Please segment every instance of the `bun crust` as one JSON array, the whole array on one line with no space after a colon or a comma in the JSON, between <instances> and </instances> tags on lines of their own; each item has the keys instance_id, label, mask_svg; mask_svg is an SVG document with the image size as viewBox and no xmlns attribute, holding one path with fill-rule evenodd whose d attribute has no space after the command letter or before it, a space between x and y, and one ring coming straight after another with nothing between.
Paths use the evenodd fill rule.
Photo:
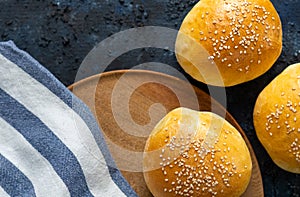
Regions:
<instances>
[{"instance_id":1,"label":"bun crust","mask_svg":"<svg viewBox=\"0 0 300 197\"><path fill-rule=\"evenodd\" d=\"M217 115L210 112L200 112L184 108L177 108L169 113L159 122L150 135L146 143L143 163L144 167L144 177L147 185L152 194L157 197L164 196L240 196L246 189L250 180L252 168L252 164L249 151L240 133L229 123L224 119Z\"/></svg>"},{"instance_id":2,"label":"bun crust","mask_svg":"<svg viewBox=\"0 0 300 197\"><path fill-rule=\"evenodd\" d=\"M261 75L270 69L281 53L282 47L282 29L280 19L270 0L200 0L187 15L182 23L177 37L175 49L177 59L179 63L187 73L197 80L211 85L222 86L231 86L251 80Z\"/></svg>"},{"instance_id":3,"label":"bun crust","mask_svg":"<svg viewBox=\"0 0 300 197\"><path fill-rule=\"evenodd\" d=\"M300 64L294 64L287 68L280 74L268 85L265 88L258 97L255 105L253 117L255 129L258 138L265 148L272 159L278 166L287 171L295 173L300 173Z\"/></svg>"}]
</instances>

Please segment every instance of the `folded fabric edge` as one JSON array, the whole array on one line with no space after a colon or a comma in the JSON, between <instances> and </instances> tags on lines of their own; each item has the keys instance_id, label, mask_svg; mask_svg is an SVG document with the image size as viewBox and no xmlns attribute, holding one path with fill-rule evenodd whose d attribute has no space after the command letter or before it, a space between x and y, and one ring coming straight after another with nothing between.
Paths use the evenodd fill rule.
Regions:
<instances>
[{"instance_id":1,"label":"folded fabric edge","mask_svg":"<svg viewBox=\"0 0 300 197\"><path fill-rule=\"evenodd\" d=\"M71 92L52 74L38 62L32 57L27 53L17 48L13 41L9 41L7 42L0 42L0 53L9 60L19 66L23 70L46 87L63 101L71 108L84 120L91 131L94 138L106 161L109 171L110 175L115 183L127 196L137 196L136 194L117 168L109 152L103 136L89 108L79 99Z\"/></svg>"}]
</instances>

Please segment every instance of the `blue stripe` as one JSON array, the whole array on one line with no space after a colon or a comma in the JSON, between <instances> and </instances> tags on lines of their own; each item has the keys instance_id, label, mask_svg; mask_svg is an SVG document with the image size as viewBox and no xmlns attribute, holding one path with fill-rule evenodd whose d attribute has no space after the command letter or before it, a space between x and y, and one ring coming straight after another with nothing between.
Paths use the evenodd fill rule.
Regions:
<instances>
[{"instance_id":1,"label":"blue stripe","mask_svg":"<svg viewBox=\"0 0 300 197\"><path fill-rule=\"evenodd\" d=\"M13 197L18 196L26 196L35 197L35 193L34 188L31 182L21 171L2 155L0 153L0 183L1 187L5 190L6 193Z\"/></svg>"},{"instance_id":2,"label":"blue stripe","mask_svg":"<svg viewBox=\"0 0 300 197\"><path fill-rule=\"evenodd\" d=\"M124 193L128 196L133 197L138 196L131 188L131 187L121 174L117 168L110 154L106 144L103 136L91 112L82 101L81 101L75 96L59 81L48 71L41 65L35 60L25 52L16 48L12 41L9 42L0 42L0 53L5 57L17 65L32 77L38 81L46 87L63 101L71 108L84 120L88 127L91 131L96 141L98 146L102 153L107 164L109 169L110 175L112 179Z\"/></svg>"},{"instance_id":3,"label":"blue stripe","mask_svg":"<svg viewBox=\"0 0 300 197\"><path fill-rule=\"evenodd\" d=\"M61 178L68 188L71 196L93 196L88 189L86 181L81 167L76 158L70 150L53 134L51 130L40 121L35 115L30 112L22 105L15 100L7 94L0 88L0 116L22 134L33 147L43 156L50 162L54 169Z\"/></svg>"}]
</instances>

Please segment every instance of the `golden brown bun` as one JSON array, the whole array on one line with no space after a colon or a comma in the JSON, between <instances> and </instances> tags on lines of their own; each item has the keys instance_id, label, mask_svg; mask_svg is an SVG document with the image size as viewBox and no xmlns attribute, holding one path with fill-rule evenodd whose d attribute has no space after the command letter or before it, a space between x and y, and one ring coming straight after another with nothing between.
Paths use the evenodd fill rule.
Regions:
<instances>
[{"instance_id":1,"label":"golden brown bun","mask_svg":"<svg viewBox=\"0 0 300 197\"><path fill-rule=\"evenodd\" d=\"M181 26L177 37L175 49L177 58L179 63L187 73L197 80L211 85L222 86L231 86L251 80L261 75L270 69L281 53L282 45L282 29L280 19L270 0L200 0L186 16ZM216 65L216 68L211 68Z\"/></svg>"},{"instance_id":2,"label":"golden brown bun","mask_svg":"<svg viewBox=\"0 0 300 197\"><path fill-rule=\"evenodd\" d=\"M259 95L255 105L253 117L256 134L274 162L283 169L295 173L300 173L300 64L295 64L290 66L275 78Z\"/></svg>"},{"instance_id":3,"label":"golden brown bun","mask_svg":"<svg viewBox=\"0 0 300 197\"><path fill-rule=\"evenodd\" d=\"M169 113L159 122L150 135L146 143L143 163L144 167L144 177L147 185L152 194L156 197L183 196L240 196L246 189L251 177L252 165L249 151L240 133L229 123L226 120L215 114L210 112L200 112L184 108L177 108Z\"/></svg>"}]
</instances>

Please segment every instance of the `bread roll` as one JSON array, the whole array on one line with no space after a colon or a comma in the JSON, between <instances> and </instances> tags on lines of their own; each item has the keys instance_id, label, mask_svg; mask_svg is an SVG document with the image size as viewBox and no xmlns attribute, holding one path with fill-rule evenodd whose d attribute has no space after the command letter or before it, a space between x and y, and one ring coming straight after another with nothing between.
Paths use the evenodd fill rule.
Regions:
<instances>
[{"instance_id":1,"label":"bread roll","mask_svg":"<svg viewBox=\"0 0 300 197\"><path fill-rule=\"evenodd\" d=\"M251 80L265 73L274 63L280 55L282 47L282 28L280 19L270 0L200 0L187 15L182 23L177 37L175 49L177 59L179 63L187 73L197 80L211 85L220 86L231 86Z\"/></svg>"},{"instance_id":2,"label":"bread roll","mask_svg":"<svg viewBox=\"0 0 300 197\"><path fill-rule=\"evenodd\" d=\"M156 126L150 135L146 143L143 163L144 167L144 175L145 181L150 191L155 197L184 196L240 196L246 189L251 177L252 165L250 154L248 149L240 133L229 123L226 120L215 114L210 112L200 112L184 108L177 108L167 114Z\"/></svg>"},{"instance_id":3,"label":"bread roll","mask_svg":"<svg viewBox=\"0 0 300 197\"><path fill-rule=\"evenodd\" d=\"M300 64L294 64L287 68L280 74L268 85L265 88L259 95L255 105L253 117L255 129L258 138L265 148L274 162L283 169L295 173L300 173Z\"/></svg>"}]
</instances>

